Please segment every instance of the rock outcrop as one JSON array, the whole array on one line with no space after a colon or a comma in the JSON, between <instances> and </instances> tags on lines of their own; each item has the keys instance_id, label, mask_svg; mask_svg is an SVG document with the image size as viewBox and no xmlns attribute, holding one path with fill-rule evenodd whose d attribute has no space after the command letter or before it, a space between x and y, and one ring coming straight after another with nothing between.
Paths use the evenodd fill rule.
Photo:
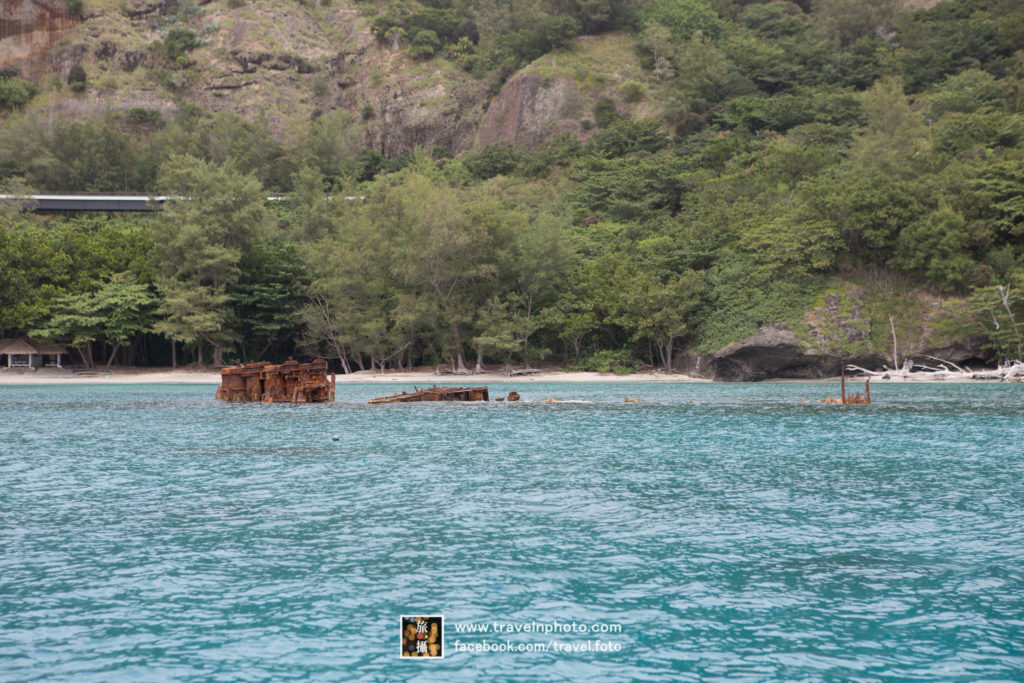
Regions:
<instances>
[{"instance_id":1,"label":"rock outcrop","mask_svg":"<svg viewBox=\"0 0 1024 683\"><path fill-rule=\"evenodd\" d=\"M844 358L834 353L820 353L806 349L786 323L776 323L761 328L754 334L711 355L694 364L698 368L703 367L702 375L721 381L759 381L778 378L797 379L820 379L839 375L843 361L873 369L882 369L886 359L878 353L863 353Z\"/></svg>"},{"instance_id":2,"label":"rock outcrop","mask_svg":"<svg viewBox=\"0 0 1024 683\"><path fill-rule=\"evenodd\" d=\"M80 22L80 18L68 12L64 2L45 2L41 0L0 0L0 66L16 64L22 65L25 75L31 77L37 76L45 70L45 56L51 48Z\"/></svg>"},{"instance_id":3,"label":"rock outcrop","mask_svg":"<svg viewBox=\"0 0 1024 683\"><path fill-rule=\"evenodd\" d=\"M522 147L535 147L554 134L565 132L582 135L583 131L580 122L580 94L573 80L562 77L543 77L535 73L525 73L513 77L503 88L484 116L477 131L475 145L481 147L496 143L512 143Z\"/></svg>"}]
</instances>

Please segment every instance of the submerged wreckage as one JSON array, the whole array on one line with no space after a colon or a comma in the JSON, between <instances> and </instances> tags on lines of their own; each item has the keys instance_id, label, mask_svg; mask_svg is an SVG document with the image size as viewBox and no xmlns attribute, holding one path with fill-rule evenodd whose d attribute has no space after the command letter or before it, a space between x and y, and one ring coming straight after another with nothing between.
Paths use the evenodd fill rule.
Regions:
<instances>
[{"instance_id":1,"label":"submerged wreckage","mask_svg":"<svg viewBox=\"0 0 1024 683\"><path fill-rule=\"evenodd\" d=\"M306 363L290 360L280 365L273 365L268 362L259 362L221 369L221 385L216 392L216 399L229 402L285 402L300 403L333 401L335 392L335 377L327 377L327 363L323 358Z\"/></svg>"},{"instance_id":2,"label":"submerged wreckage","mask_svg":"<svg viewBox=\"0 0 1024 683\"><path fill-rule=\"evenodd\" d=\"M375 404L435 401L489 401L488 387L439 387L435 385L429 388L415 390L411 392L403 392L389 396L371 399L368 403Z\"/></svg>"},{"instance_id":3,"label":"submerged wreckage","mask_svg":"<svg viewBox=\"0 0 1024 683\"><path fill-rule=\"evenodd\" d=\"M221 384L216 393L216 400L231 402L276 402L309 403L334 401L336 380L333 373L328 378L327 363L323 358L306 363L291 360L279 365L273 365L268 362L258 362L221 369ZM370 400L371 404L444 401L477 402L489 402L489 387L435 387L419 389ZM509 392L508 401L518 401L520 396L515 392Z\"/></svg>"}]
</instances>

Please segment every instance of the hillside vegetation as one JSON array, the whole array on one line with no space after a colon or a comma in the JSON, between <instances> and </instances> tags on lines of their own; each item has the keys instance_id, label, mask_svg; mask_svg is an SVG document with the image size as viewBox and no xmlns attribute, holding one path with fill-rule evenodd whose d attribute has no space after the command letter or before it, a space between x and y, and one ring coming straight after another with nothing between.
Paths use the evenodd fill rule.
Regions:
<instances>
[{"instance_id":1,"label":"hillside vegetation","mask_svg":"<svg viewBox=\"0 0 1024 683\"><path fill-rule=\"evenodd\" d=\"M151 193L183 198L146 217L32 216L14 202L0 209L0 337L28 334L79 348L82 362L167 363L171 360L279 359L292 354L326 354L347 369L449 363L454 367L562 362L579 368L627 371L642 365L677 368L681 354L711 354L771 323L786 322L808 351L897 362L905 354L961 344L965 356L999 360L1024 357L1024 7L1012 0L948 0L911 12L891 0L835 0L753 3L736 0L568 0L508 3L486 0L358 2L166 1L147 6L85 0L72 8L82 20L43 56L5 66L0 77L0 178L9 192L47 191Z\"/></svg>"}]
</instances>

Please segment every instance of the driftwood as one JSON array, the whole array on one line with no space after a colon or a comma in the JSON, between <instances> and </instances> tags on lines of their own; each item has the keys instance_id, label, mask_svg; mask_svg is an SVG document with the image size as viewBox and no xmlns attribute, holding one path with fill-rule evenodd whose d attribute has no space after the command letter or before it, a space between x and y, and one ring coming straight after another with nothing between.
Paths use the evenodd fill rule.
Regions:
<instances>
[{"instance_id":1,"label":"driftwood","mask_svg":"<svg viewBox=\"0 0 1024 683\"><path fill-rule=\"evenodd\" d=\"M435 367L434 375L458 375L462 376L475 374L474 372L464 369L451 369L441 365Z\"/></svg>"},{"instance_id":2,"label":"driftwood","mask_svg":"<svg viewBox=\"0 0 1024 683\"><path fill-rule=\"evenodd\" d=\"M537 374L541 372L540 370L530 368L520 369L511 369L511 368L505 371L505 376L513 377L531 375Z\"/></svg>"},{"instance_id":3,"label":"driftwood","mask_svg":"<svg viewBox=\"0 0 1024 683\"><path fill-rule=\"evenodd\" d=\"M1009 361L992 370L972 370L968 367L963 367L946 360L929 356L923 357L936 361L937 365L927 365L919 363L913 363L908 357L904 362L903 366L897 371L886 369L882 371L872 371L856 365L846 365L846 370L858 372L871 376L892 377L898 377L910 380L921 379L943 379L964 380L971 379L1009 381L1024 381L1024 364L1020 361Z\"/></svg>"}]
</instances>

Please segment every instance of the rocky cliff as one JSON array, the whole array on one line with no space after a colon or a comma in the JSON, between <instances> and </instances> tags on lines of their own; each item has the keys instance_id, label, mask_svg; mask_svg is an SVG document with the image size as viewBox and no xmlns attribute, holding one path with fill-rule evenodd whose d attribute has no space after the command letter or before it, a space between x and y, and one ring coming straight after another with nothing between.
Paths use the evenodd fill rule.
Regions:
<instances>
[{"instance_id":1,"label":"rocky cliff","mask_svg":"<svg viewBox=\"0 0 1024 683\"><path fill-rule=\"evenodd\" d=\"M992 361L991 353L984 348L984 339L974 336L948 338L936 331L935 324L942 314L941 301L922 292L912 292L905 295L913 305L913 316L902 315L891 321L886 314L873 309L866 292L860 287L847 283L837 291L825 293L820 304L806 311L801 320L766 325L747 337L708 355L686 355L678 360L676 368L682 372L721 381L757 381L780 378L797 379L820 379L839 375L843 363L878 371L900 365L908 358L915 363L934 365L933 357L959 364L987 365ZM891 336L895 327L897 337L896 352L899 362L894 362Z\"/></svg>"},{"instance_id":2,"label":"rocky cliff","mask_svg":"<svg viewBox=\"0 0 1024 683\"><path fill-rule=\"evenodd\" d=\"M40 77L48 68L47 54L57 43L81 22L81 17L68 13L65 2L47 2L43 0L0 0L0 65L17 65L22 67L22 73L31 78Z\"/></svg>"},{"instance_id":3,"label":"rocky cliff","mask_svg":"<svg viewBox=\"0 0 1024 683\"><path fill-rule=\"evenodd\" d=\"M653 101L624 102L620 90L627 80L645 80L629 35L612 35L579 37L568 50L541 58L511 78L497 93L492 83L475 78L447 59L411 60L406 49L377 41L369 30L370 22L351 4L339 1L324 7L256 0L245 4L208 2L191 5L145 0L86 3L86 16L69 15L63 2L36 0L2 0L0 65L14 68L46 90L50 75L66 80L72 65L83 65L91 83L85 93L53 92L45 104L56 115L80 118L96 115L106 109L148 108L170 116L185 101L213 111L229 110L251 119L263 115L276 135L287 139L298 123L339 108L349 112L363 131L365 145L388 158L421 147L443 146L455 154L500 141L533 147L560 131L586 137L594 103L600 96L615 99L622 114L640 117L653 113ZM196 34L197 46L185 55L169 60L162 47L171 29L186 29Z\"/></svg>"}]
</instances>

